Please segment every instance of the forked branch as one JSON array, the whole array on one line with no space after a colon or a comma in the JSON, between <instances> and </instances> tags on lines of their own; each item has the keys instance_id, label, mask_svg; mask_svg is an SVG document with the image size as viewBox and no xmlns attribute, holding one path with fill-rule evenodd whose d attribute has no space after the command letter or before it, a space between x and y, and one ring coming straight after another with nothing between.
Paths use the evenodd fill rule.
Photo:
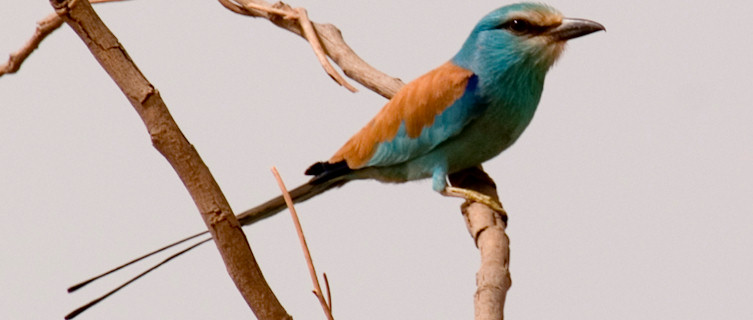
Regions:
<instances>
[{"instance_id":1,"label":"forked branch","mask_svg":"<svg viewBox=\"0 0 753 320\"><path fill-rule=\"evenodd\" d=\"M229 0L218 0L222 5L234 12L249 16L255 16L250 10L256 10L280 17L284 20L296 20L302 32L301 36L305 38L311 46L321 65L332 79L352 92L358 91L344 79L340 75L329 62L323 49L312 23L308 18L306 10L302 8L292 8L288 5L282 4L277 8L258 4L251 2L244 3L242 6L234 3Z\"/></svg>"},{"instance_id":2,"label":"forked branch","mask_svg":"<svg viewBox=\"0 0 753 320\"><path fill-rule=\"evenodd\" d=\"M294 33L307 39L319 58L320 62L327 59L321 56L321 51L332 59L343 71L350 78L388 99L392 97L404 84L401 80L392 77L374 68L358 56L345 42L338 28L330 24L322 24L314 22L306 23L299 23L295 18L303 16L307 20L302 9L297 10L281 2L271 4L262 0L218 0L221 4L233 12L249 16L267 19L279 27ZM301 25L310 25L313 30L307 31ZM315 43L321 43L321 50L317 48Z\"/></svg>"}]
</instances>

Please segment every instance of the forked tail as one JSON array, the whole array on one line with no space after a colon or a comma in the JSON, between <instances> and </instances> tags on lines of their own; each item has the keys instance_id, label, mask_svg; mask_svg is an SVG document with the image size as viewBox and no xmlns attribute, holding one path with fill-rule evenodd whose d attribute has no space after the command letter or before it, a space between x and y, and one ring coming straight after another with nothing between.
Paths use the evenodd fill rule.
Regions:
<instances>
[{"instance_id":1,"label":"forked tail","mask_svg":"<svg viewBox=\"0 0 753 320\"><path fill-rule=\"evenodd\" d=\"M341 186L350 181L342 176L338 176L322 181L321 177L315 177L310 181L294 189L289 191L294 203L299 203L309 199L330 189ZM280 195L260 205L236 215L241 225L249 225L273 215L285 209L286 205L282 195ZM71 319L91 307L95 305L126 286L173 259L210 240L211 236L199 241L184 249L171 255L162 261L136 276L102 296L82 306L65 316L65 319ZM71 293L89 284L90 283L151 256L208 233L208 231L204 231L179 240L144 255L92 278L75 285L68 288L68 292Z\"/></svg>"}]
</instances>

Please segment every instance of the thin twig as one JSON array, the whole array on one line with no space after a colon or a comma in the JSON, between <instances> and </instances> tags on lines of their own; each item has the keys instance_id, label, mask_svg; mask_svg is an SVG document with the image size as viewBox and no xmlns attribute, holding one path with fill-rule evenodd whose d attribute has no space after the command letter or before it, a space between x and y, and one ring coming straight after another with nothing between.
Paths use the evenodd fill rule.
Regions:
<instances>
[{"instance_id":1,"label":"thin twig","mask_svg":"<svg viewBox=\"0 0 753 320\"><path fill-rule=\"evenodd\" d=\"M247 15L247 11L241 6L228 0L218 0L222 6L223 5L226 8L235 13L243 15Z\"/></svg>"},{"instance_id":2,"label":"thin twig","mask_svg":"<svg viewBox=\"0 0 753 320\"><path fill-rule=\"evenodd\" d=\"M301 24L305 38L307 39L310 44L320 63L328 74L337 82L352 92L357 92L357 89L348 83L334 68L329 62L323 49L312 23L308 18L307 11L302 8L296 8L294 9L298 14L298 19Z\"/></svg>"},{"instance_id":3,"label":"thin twig","mask_svg":"<svg viewBox=\"0 0 753 320\"><path fill-rule=\"evenodd\" d=\"M329 283L328 278L326 273L323 273L323 278L325 283L325 287L327 295L327 304L329 307L330 312L332 312L332 303L331 292Z\"/></svg>"},{"instance_id":4,"label":"thin twig","mask_svg":"<svg viewBox=\"0 0 753 320\"><path fill-rule=\"evenodd\" d=\"M311 25L316 35L316 39L320 44L325 55L329 56L335 64L339 66L345 75L385 98L390 99L404 84L401 80L390 76L371 66L357 55L345 42L339 29L332 24L322 24L311 21ZM252 17L266 19L279 27L287 30L308 40L301 24L286 18L295 13L291 7L281 2L271 4L262 0L217 0L227 9L236 13Z\"/></svg>"},{"instance_id":5,"label":"thin twig","mask_svg":"<svg viewBox=\"0 0 753 320\"><path fill-rule=\"evenodd\" d=\"M16 73L20 68L23 63L47 36L56 30L63 24L63 20L56 13L52 13L38 22L34 33L30 39L18 50L10 54L8 61L0 66L0 77L6 74ZM91 0L90 3L101 3L121 1L126 1L124 0Z\"/></svg>"},{"instance_id":6,"label":"thin twig","mask_svg":"<svg viewBox=\"0 0 753 320\"><path fill-rule=\"evenodd\" d=\"M62 25L63 21L57 14L53 13L43 19L37 22L37 26L33 35L20 49L15 52L10 54L7 62L0 66L0 76L17 72L22 64L47 36Z\"/></svg>"},{"instance_id":7,"label":"thin twig","mask_svg":"<svg viewBox=\"0 0 753 320\"><path fill-rule=\"evenodd\" d=\"M290 11L293 9L287 6L279 6L282 8L286 8L286 10L275 8L270 6L262 5L251 2L246 2L241 5L247 9L254 9L277 15L285 19L298 19L296 11Z\"/></svg>"},{"instance_id":8,"label":"thin twig","mask_svg":"<svg viewBox=\"0 0 753 320\"><path fill-rule=\"evenodd\" d=\"M254 10L264 12L268 14L280 17L285 20L296 20L304 38L308 41L321 65L330 77L336 82L347 89L352 92L357 92L357 89L351 85L337 72L329 61L318 36L312 23L308 18L306 10L302 8L293 8L282 4L277 7L270 6L242 0L240 4L234 3L230 0L218 0L221 4L230 10L236 13L249 16L259 16Z\"/></svg>"},{"instance_id":9,"label":"thin twig","mask_svg":"<svg viewBox=\"0 0 753 320\"><path fill-rule=\"evenodd\" d=\"M331 312L331 307L325 299L323 295L307 243L291 197L287 190L281 177L275 166L270 169L273 173L282 192L284 198L292 217L299 239L308 267L309 271L314 287L313 291L320 303L329 320L333 320L334 319Z\"/></svg>"}]
</instances>

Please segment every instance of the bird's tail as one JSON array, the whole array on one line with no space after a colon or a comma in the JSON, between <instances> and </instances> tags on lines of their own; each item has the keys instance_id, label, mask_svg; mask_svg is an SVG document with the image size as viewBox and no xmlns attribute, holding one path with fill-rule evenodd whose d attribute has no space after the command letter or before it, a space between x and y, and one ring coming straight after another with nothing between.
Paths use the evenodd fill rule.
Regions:
<instances>
[{"instance_id":1,"label":"bird's tail","mask_svg":"<svg viewBox=\"0 0 753 320\"><path fill-rule=\"evenodd\" d=\"M286 204L282 195L280 195L262 204L236 215L241 225L249 225L278 213L286 208ZM333 188L342 186L349 180L345 179L332 179L322 182L314 179L289 191L291 197L294 203L300 203Z\"/></svg>"},{"instance_id":2,"label":"bird's tail","mask_svg":"<svg viewBox=\"0 0 753 320\"><path fill-rule=\"evenodd\" d=\"M341 175L327 177L326 181L319 176L312 179L308 182L289 191L294 203L300 203L333 188L342 186L350 180ZM286 208L284 199L281 195L262 204L236 215L236 217L242 225L249 225L280 212ZM64 319L71 319L87 309L101 301L138 279L173 259L212 239L209 237L173 254L162 261L102 296L82 306L68 314ZM209 231L203 231L184 238L141 256L108 271L89 279L68 288L68 292L71 293L93 282L139 261L188 241L207 234Z\"/></svg>"}]
</instances>

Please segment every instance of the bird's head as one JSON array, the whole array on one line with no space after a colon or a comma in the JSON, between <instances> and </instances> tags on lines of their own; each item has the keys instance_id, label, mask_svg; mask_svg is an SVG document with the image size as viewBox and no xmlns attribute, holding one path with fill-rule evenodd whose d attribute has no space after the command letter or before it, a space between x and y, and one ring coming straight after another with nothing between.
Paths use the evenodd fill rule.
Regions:
<instances>
[{"instance_id":1,"label":"bird's head","mask_svg":"<svg viewBox=\"0 0 753 320\"><path fill-rule=\"evenodd\" d=\"M490 13L480 20L473 30L460 51L453 59L454 63L478 73L486 71L504 72L508 68L523 64L529 67L533 67L545 73L548 68L553 65L564 49L567 40L582 36L605 29L600 23L583 19L566 18L554 8L543 4L535 3L517 3L500 8Z\"/></svg>"}]
</instances>

